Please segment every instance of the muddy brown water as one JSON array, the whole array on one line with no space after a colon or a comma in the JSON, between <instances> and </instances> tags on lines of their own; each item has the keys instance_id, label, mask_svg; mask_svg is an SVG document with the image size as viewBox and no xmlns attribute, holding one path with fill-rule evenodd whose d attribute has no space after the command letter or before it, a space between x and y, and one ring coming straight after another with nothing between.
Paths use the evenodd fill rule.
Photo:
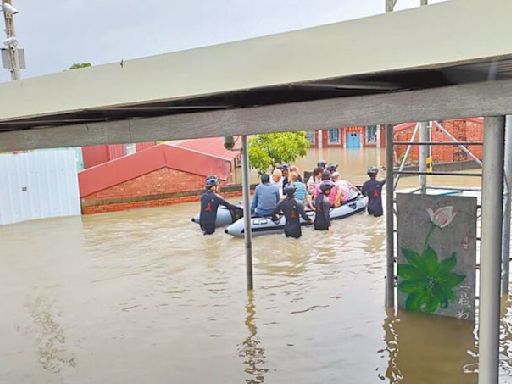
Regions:
<instances>
[{"instance_id":1,"label":"muddy brown water","mask_svg":"<svg viewBox=\"0 0 512 384\"><path fill-rule=\"evenodd\" d=\"M36 221L0 227L0 301L2 308L0 319L0 383L372 383L475 383L477 363L474 331L471 325L457 320L400 313L396 316L386 312L384 304L385 244L385 218L374 218L361 214L334 223L333 232L316 232L308 228L299 240L286 239L282 234L254 238L254 293L248 295L245 288L245 260L243 240L226 236L221 229L212 236L204 237L190 218L197 210L197 204L181 204L164 208L141 209L109 214ZM501 383L510 383L512 317L510 304L504 303L501 339ZM364 181L364 170L375 161L375 151L352 156L344 153L337 160L356 182ZM460 178L435 179L431 182L453 185L461 182ZM477 185L479 180L464 178L465 185ZM417 179L404 179L404 185L415 185Z\"/></svg>"}]
</instances>

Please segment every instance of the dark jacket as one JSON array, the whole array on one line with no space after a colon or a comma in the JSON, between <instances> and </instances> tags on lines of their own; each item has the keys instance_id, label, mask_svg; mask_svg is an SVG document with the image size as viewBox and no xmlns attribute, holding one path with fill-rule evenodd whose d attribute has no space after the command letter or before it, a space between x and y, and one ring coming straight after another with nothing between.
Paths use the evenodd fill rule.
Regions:
<instances>
[{"instance_id":1,"label":"dark jacket","mask_svg":"<svg viewBox=\"0 0 512 384\"><path fill-rule=\"evenodd\" d=\"M367 209L369 214L371 214L377 217L383 215L383 210L381 196L382 188L385 183L385 179L380 181L375 179L371 179L366 181L363 185L362 191L364 195L368 197L369 200Z\"/></svg>"},{"instance_id":2,"label":"dark jacket","mask_svg":"<svg viewBox=\"0 0 512 384\"><path fill-rule=\"evenodd\" d=\"M331 205L328 198L322 193L316 197L314 202L315 208L314 230L328 230L330 226L330 209Z\"/></svg>"},{"instance_id":3,"label":"dark jacket","mask_svg":"<svg viewBox=\"0 0 512 384\"><path fill-rule=\"evenodd\" d=\"M284 230L287 237L291 237L298 238L302 235L301 229L300 216L305 220L310 219L304 211L303 206L296 201L294 197L286 197L286 199L280 202L275 209L273 215L274 220L278 220L278 215L282 212L286 218L286 222Z\"/></svg>"},{"instance_id":4,"label":"dark jacket","mask_svg":"<svg viewBox=\"0 0 512 384\"><path fill-rule=\"evenodd\" d=\"M213 234L215 230L215 224L217 216L217 210L220 204L231 210L237 210L237 207L227 202L219 196L214 192L210 190L206 190L202 195L201 200L201 207L199 223L204 235Z\"/></svg>"}]
</instances>

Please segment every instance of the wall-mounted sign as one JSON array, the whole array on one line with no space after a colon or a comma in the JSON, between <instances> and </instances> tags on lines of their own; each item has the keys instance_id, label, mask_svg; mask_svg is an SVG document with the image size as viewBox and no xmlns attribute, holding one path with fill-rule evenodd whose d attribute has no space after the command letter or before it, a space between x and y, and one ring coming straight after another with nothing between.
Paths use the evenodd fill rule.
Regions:
<instances>
[{"instance_id":1,"label":"wall-mounted sign","mask_svg":"<svg viewBox=\"0 0 512 384\"><path fill-rule=\"evenodd\" d=\"M398 308L414 312L447 316L467 320L474 320L475 304L475 281L477 200L473 197L421 195L413 194L397 194L398 262Z\"/></svg>"}]
</instances>

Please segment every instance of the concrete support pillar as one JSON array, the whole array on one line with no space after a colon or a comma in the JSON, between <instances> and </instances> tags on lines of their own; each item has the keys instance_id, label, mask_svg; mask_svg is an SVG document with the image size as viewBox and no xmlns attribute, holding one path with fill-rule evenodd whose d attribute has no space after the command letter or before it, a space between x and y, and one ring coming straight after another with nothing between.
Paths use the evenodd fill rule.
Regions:
<instances>
[{"instance_id":1,"label":"concrete support pillar","mask_svg":"<svg viewBox=\"0 0 512 384\"><path fill-rule=\"evenodd\" d=\"M252 254L252 237L250 199L249 169L248 153L247 136L241 136L241 151L242 183L243 200L244 220L244 234L246 254L247 290L253 290L253 277Z\"/></svg>"},{"instance_id":2,"label":"concrete support pillar","mask_svg":"<svg viewBox=\"0 0 512 384\"><path fill-rule=\"evenodd\" d=\"M509 290L509 283L510 237L511 222L512 180L512 115L508 115L506 118L505 138L505 150L504 169L506 184L505 191L504 189L505 202L503 222L502 257L502 295L508 296Z\"/></svg>"},{"instance_id":3,"label":"concrete support pillar","mask_svg":"<svg viewBox=\"0 0 512 384\"><path fill-rule=\"evenodd\" d=\"M504 117L486 117L484 125L484 146L482 192L481 245L480 256L481 260L480 279L479 335L479 384L498 384L499 340L500 298L501 258L503 211L503 177L504 133L505 121Z\"/></svg>"}]
</instances>

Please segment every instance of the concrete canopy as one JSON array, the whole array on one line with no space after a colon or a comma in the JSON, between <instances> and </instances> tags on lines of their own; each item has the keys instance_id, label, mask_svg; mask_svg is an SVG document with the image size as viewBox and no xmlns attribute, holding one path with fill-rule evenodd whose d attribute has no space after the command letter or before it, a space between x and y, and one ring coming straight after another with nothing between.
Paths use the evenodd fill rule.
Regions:
<instances>
[{"instance_id":1,"label":"concrete canopy","mask_svg":"<svg viewBox=\"0 0 512 384\"><path fill-rule=\"evenodd\" d=\"M512 5L509 0L454 0L430 6L254 39L133 60L13 82L0 84L0 149L60 145L75 140L77 145L111 142L131 142L156 139L167 140L233 134L245 134L268 130L313 129L313 115L310 123L278 120L294 112L297 118L306 116L306 104L319 110L319 116L327 116L326 112L342 109L347 115L315 120L318 128L333 125L405 122L413 120L412 115L420 110L387 118L384 113L351 113L351 109L364 104L370 112L384 103L389 110L409 104L433 104L416 119L433 119L433 109L447 104L441 96L462 104L440 112L439 118L503 114L512 103L508 97L512 91L512 25L509 21ZM55 143L55 135L82 129L82 135ZM27 142L31 128L38 128L39 139ZM494 99L493 104L483 105L474 98L480 96ZM268 120L256 125L262 114L275 121L270 128ZM267 109L276 105L292 105L287 109ZM483 93L476 84L482 84L487 91ZM471 104L473 108L461 108ZM175 130L178 124L184 128Z\"/></svg>"}]
</instances>

